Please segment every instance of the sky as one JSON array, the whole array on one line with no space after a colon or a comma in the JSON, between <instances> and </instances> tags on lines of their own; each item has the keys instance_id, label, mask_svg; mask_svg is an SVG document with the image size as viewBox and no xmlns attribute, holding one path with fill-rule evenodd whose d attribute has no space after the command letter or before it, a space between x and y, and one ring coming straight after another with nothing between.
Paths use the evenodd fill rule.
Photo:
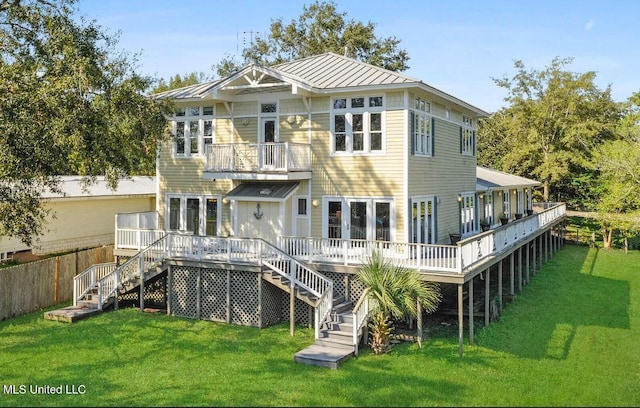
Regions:
<instances>
[{"instance_id":1,"label":"sky","mask_svg":"<svg viewBox=\"0 0 640 408\"><path fill-rule=\"evenodd\" d=\"M492 78L512 77L515 73L514 60L521 60L527 69L543 70L556 57L573 58L573 62L564 69L579 73L596 71L596 85L601 89L611 86L613 99L622 102L640 89L640 0L538 0L479 1L449 0L395 0L377 1L335 0L338 12L346 12L348 19L375 23L377 37L397 37L410 57L406 74L489 112L493 112L505 105L506 90L497 86ZM137 55L140 73L166 79L177 74L196 72L213 73L212 67L227 54L239 56L243 47L250 43L252 31L266 37L272 20L280 18L286 23L298 18L309 1L220 0L78 0L78 15L98 22L109 33L120 33L118 48Z\"/></svg>"}]
</instances>

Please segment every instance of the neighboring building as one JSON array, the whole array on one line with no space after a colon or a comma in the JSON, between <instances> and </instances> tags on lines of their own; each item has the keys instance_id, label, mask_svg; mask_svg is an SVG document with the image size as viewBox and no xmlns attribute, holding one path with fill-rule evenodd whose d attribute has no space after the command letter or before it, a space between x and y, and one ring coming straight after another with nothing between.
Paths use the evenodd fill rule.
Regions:
<instances>
[{"instance_id":1,"label":"neighboring building","mask_svg":"<svg viewBox=\"0 0 640 408\"><path fill-rule=\"evenodd\" d=\"M39 255L90 247L113 244L115 232L115 217L117 213L155 211L156 184L155 177L135 177L121 180L116 190L111 190L103 177L97 178L96 183L88 186L86 191L82 189L81 176L63 176L61 186L62 194L47 193L43 196L47 200L45 207L52 211L45 227L45 232L35 240L31 248L15 238L0 237L0 254L3 259L11 258L15 252L31 250L34 254Z\"/></svg>"}]
</instances>

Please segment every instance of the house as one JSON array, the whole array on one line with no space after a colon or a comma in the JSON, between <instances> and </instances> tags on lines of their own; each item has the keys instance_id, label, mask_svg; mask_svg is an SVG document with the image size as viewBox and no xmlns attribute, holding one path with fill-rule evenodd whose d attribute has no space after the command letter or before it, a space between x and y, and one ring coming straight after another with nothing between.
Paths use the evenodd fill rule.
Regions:
<instances>
[{"instance_id":1,"label":"house","mask_svg":"<svg viewBox=\"0 0 640 408\"><path fill-rule=\"evenodd\" d=\"M170 314L263 327L288 318L293 333L295 322L315 326L316 348L296 356L297 361L313 361L313 354L327 354L327 347L355 353L370 310L365 290L352 276L373 250L380 250L386 258L418 270L424 279L457 286L461 351L464 287L473 306L473 283L483 271L488 283L491 270L499 270L500 293L502 297L502 260L509 260L513 272L516 256L527 261L518 263L519 287L533 269L558 247L564 204L532 203L535 181L476 166L477 122L488 113L419 80L331 53L327 53L268 67L251 64L226 78L156 94L156 98L173 100L177 110L169 120L173 137L159 147L157 215L123 216L116 232L116 256L129 260L103 271L86 271L99 283L90 286L88 278L77 277L79 302L88 292L101 290L97 307L118 300L123 291L137 292L141 309L148 300L164 302ZM469 337L473 343L473 317L469 322ZM152 287L161 289L153 300ZM345 354L333 352L338 362ZM146 228L132 227L142 221ZM514 272L509 279L514 287Z\"/></svg>"},{"instance_id":2,"label":"house","mask_svg":"<svg viewBox=\"0 0 640 408\"><path fill-rule=\"evenodd\" d=\"M16 253L31 250L35 256L78 249L113 244L115 233L115 215L121 213L155 211L156 184L155 177L136 177L121 180L116 190L111 190L103 177L96 178L96 182L83 189L81 176L61 176L61 193L45 192L42 197L46 200L45 207L53 212L45 225L45 232L34 241L33 246L27 246L16 238L0 237L0 256L3 260L12 258Z\"/></svg>"}]
</instances>

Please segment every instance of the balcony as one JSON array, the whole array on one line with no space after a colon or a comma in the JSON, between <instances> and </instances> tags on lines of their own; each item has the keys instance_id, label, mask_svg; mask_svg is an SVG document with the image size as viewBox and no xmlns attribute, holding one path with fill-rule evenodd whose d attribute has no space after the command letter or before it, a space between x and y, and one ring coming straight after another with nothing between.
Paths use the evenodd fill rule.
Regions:
<instances>
[{"instance_id":1,"label":"balcony","mask_svg":"<svg viewBox=\"0 0 640 408\"><path fill-rule=\"evenodd\" d=\"M311 146L307 144L287 143L262 143L254 144L250 143L214 144L208 145L206 151L206 161L204 171L204 177L210 179L261 180L302 180L311 178Z\"/></svg>"}]
</instances>

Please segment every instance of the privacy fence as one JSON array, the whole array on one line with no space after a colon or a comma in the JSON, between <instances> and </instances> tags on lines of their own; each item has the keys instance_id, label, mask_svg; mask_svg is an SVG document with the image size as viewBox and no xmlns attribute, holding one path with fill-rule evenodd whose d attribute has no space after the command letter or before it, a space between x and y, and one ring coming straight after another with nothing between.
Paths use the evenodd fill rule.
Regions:
<instances>
[{"instance_id":1,"label":"privacy fence","mask_svg":"<svg viewBox=\"0 0 640 408\"><path fill-rule=\"evenodd\" d=\"M18 316L63 302L71 300L73 296L73 277L96 263L112 262L114 260L113 253L113 246L105 246L54 257L6 268L0 270L0 320Z\"/></svg>"}]
</instances>

